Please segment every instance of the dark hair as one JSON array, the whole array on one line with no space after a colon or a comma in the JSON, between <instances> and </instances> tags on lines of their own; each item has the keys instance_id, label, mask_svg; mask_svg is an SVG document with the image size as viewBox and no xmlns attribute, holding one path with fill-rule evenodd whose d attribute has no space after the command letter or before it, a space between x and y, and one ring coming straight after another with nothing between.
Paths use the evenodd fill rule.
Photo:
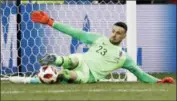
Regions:
<instances>
[{"instance_id":1,"label":"dark hair","mask_svg":"<svg viewBox=\"0 0 177 101\"><path fill-rule=\"evenodd\" d=\"M125 29L125 31L126 33L128 29L126 24L123 22L117 22L113 25L119 26Z\"/></svg>"}]
</instances>

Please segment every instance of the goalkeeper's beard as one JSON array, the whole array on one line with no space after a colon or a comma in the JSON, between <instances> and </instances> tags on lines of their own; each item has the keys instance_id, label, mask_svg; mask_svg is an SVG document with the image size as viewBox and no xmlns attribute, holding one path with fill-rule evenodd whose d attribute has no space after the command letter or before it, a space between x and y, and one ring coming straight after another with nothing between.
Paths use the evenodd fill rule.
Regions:
<instances>
[{"instance_id":1,"label":"goalkeeper's beard","mask_svg":"<svg viewBox=\"0 0 177 101\"><path fill-rule=\"evenodd\" d=\"M120 45L120 44L122 40L117 42L110 41L112 40L110 38L109 41L114 45L118 45L116 46Z\"/></svg>"}]
</instances>

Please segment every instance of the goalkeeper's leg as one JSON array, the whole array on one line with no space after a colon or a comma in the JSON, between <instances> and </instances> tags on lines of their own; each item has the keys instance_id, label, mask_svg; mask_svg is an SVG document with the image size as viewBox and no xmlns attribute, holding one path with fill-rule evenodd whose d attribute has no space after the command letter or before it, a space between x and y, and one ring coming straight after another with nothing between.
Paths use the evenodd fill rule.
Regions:
<instances>
[{"instance_id":1,"label":"goalkeeper's leg","mask_svg":"<svg viewBox=\"0 0 177 101\"><path fill-rule=\"evenodd\" d=\"M60 72L58 76L59 76L58 79L60 79L59 82L60 80L62 84L64 80L64 83L73 82L75 82L77 78L77 75L75 71L72 70L75 69L79 64L79 60L77 56L79 54L72 54L68 56L64 56L48 55L44 56L41 60L40 58L40 61L39 61L41 65L50 65L50 64L54 65L58 67L61 67L62 65L63 68Z\"/></svg>"},{"instance_id":2,"label":"goalkeeper's leg","mask_svg":"<svg viewBox=\"0 0 177 101\"><path fill-rule=\"evenodd\" d=\"M62 56L51 55L47 55L45 56L41 59L39 60L41 61L39 61L41 65L50 65L50 64L60 67L61 65L64 69L68 69L71 70L77 67L79 63L79 61L76 55Z\"/></svg>"},{"instance_id":3,"label":"goalkeeper's leg","mask_svg":"<svg viewBox=\"0 0 177 101\"><path fill-rule=\"evenodd\" d=\"M51 55L47 55L43 58L40 61L41 65L48 65L50 64L55 65L59 67L62 66L63 68L63 69L59 74L59 79L62 79L59 81L64 81L78 83L89 83L96 82L96 81L92 74L91 74L89 69L86 63L83 61L82 56L81 54L72 54L68 56L59 56Z\"/></svg>"},{"instance_id":4,"label":"goalkeeper's leg","mask_svg":"<svg viewBox=\"0 0 177 101\"><path fill-rule=\"evenodd\" d=\"M73 59L77 58L79 62L76 63L78 63L76 67L73 69L72 70L64 69L61 74L62 74L61 77L67 81L70 81L76 83L91 83L96 82L96 81L90 70L88 66L83 59L81 54L73 54L69 56L72 60Z\"/></svg>"}]
</instances>

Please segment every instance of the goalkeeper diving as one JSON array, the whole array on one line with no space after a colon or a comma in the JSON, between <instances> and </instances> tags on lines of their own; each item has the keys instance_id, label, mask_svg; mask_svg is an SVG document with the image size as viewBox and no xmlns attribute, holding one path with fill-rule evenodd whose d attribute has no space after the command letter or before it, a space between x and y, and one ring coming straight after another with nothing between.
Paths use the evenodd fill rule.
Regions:
<instances>
[{"instance_id":1,"label":"goalkeeper diving","mask_svg":"<svg viewBox=\"0 0 177 101\"><path fill-rule=\"evenodd\" d=\"M51 55L49 54L45 56L39 61L41 65L42 66L53 65L59 68L63 67L61 68L63 69L58 72L58 79L56 83L61 83L63 82L68 83L72 82L73 83L95 83L102 79L103 79L110 73L115 70L122 68L128 70L136 76L139 81L146 83L173 83L175 82L173 78L171 77L166 77L162 79L156 78L141 70L132 59L126 52L122 50L121 44L122 40L126 37L126 33L128 29L126 24L122 22L118 22L113 25L112 30L112 31L109 38L106 37L101 34L92 32L86 32L82 30L74 28L68 25L58 22L51 18L49 16L46 12L40 11L33 11L31 14L31 18L33 22L48 25L53 28L78 40L88 45L89 46L89 50L87 52L83 53L71 54L67 56L63 56ZM44 83L37 77L33 77L29 79L21 82L28 83Z\"/></svg>"}]
</instances>

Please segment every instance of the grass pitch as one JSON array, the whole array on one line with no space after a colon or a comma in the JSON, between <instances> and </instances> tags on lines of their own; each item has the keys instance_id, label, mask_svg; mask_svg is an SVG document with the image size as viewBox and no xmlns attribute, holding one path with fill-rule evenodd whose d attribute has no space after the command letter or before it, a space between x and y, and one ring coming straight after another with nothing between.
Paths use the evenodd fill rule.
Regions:
<instances>
[{"instance_id":1,"label":"grass pitch","mask_svg":"<svg viewBox=\"0 0 177 101\"><path fill-rule=\"evenodd\" d=\"M130 82L110 83L106 82L102 82L91 84L55 84L51 85L43 84L38 84L34 85L30 84L16 84L10 83L6 81L1 81L1 100L63 100L113 100L160 100L158 101L167 100L176 100L176 83L174 84L148 84L137 82L136 83ZM163 74L156 74L155 73L156 77L160 77L168 76L164 74ZM174 77L176 80L176 74L169 74L167 75Z\"/></svg>"}]
</instances>

